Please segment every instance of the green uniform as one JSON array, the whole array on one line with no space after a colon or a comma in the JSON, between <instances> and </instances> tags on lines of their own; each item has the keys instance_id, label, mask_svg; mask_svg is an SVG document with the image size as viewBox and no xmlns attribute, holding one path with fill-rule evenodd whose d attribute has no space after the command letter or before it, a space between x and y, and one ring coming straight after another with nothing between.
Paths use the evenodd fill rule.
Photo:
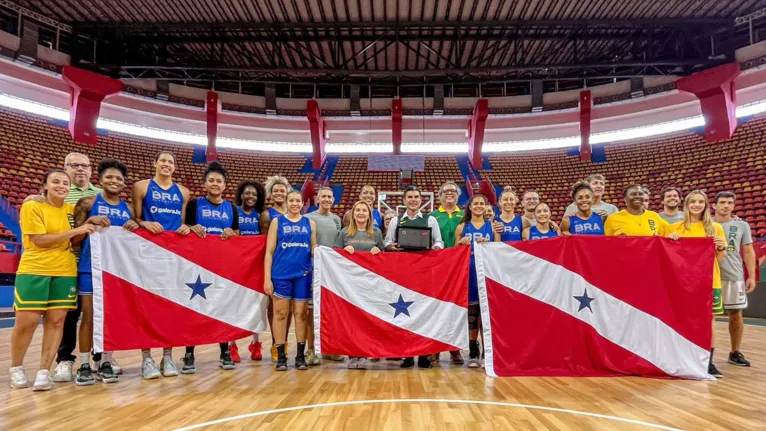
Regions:
<instances>
[{"instance_id":1,"label":"green uniform","mask_svg":"<svg viewBox=\"0 0 766 431\"><path fill-rule=\"evenodd\" d=\"M438 209L429 214L436 219L439 225L443 241L446 248L454 247L455 243L455 234L457 226L464 220L464 211L458 207L451 213L447 212L441 205Z\"/></svg>"}]
</instances>

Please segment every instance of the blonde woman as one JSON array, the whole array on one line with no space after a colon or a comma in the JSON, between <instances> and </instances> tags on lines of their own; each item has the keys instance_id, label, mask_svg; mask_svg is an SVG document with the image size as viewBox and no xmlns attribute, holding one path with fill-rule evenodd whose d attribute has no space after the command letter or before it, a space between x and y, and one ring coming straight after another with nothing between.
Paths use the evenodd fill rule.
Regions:
<instances>
[{"instance_id":1,"label":"blonde woman","mask_svg":"<svg viewBox=\"0 0 766 431\"><path fill-rule=\"evenodd\" d=\"M378 227L373 226L374 222L372 209L367 202L359 201L355 203L350 211L352 218L350 224L342 229L340 234L336 239L335 247L343 249L351 255L356 251L365 251L375 255L379 253L385 248L382 233ZM367 358L357 357L350 356L348 366L349 369L367 369Z\"/></svg>"},{"instance_id":2,"label":"blonde woman","mask_svg":"<svg viewBox=\"0 0 766 431\"><path fill-rule=\"evenodd\" d=\"M721 277L718 261L725 258L727 245L723 228L720 224L712 220L708 198L704 192L696 190L689 193L684 200L684 220L670 225L667 229L667 236L672 239L687 238L697 238L701 237L712 238L715 244L715 258L713 273L713 315L723 314L723 308L721 296ZM718 378L723 377L713 362L713 357L715 341L715 331L713 327L711 345L711 352L708 373Z\"/></svg>"}]
</instances>

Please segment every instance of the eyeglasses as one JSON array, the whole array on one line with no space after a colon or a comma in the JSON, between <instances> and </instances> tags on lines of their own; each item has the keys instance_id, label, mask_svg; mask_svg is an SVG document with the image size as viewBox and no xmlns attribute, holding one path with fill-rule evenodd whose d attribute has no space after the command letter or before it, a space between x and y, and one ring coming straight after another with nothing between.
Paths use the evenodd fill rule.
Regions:
<instances>
[{"instance_id":1,"label":"eyeglasses","mask_svg":"<svg viewBox=\"0 0 766 431\"><path fill-rule=\"evenodd\" d=\"M90 164L78 163L68 163L65 165L74 169L87 169L91 168L91 165Z\"/></svg>"},{"instance_id":2,"label":"eyeglasses","mask_svg":"<svg viewBox=\"0 0 766 431\"><path fill-rule=\"evenodd\" d=\"M457 194L457 190L453 189L446 189L441 191L443 192L441 193L446 194Z\"/></svg>"}]
</instances>

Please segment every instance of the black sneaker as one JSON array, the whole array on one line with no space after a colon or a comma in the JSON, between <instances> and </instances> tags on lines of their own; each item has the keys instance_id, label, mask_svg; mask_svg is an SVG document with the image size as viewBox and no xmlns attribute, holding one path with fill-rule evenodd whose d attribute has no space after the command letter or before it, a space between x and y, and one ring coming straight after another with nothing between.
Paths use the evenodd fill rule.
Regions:
<instances>
[{"instance_id":1,"label":"black sneaker","mask_svg":"<svg viewBox=\"0 0 766 431\"><path fill-rule=\"evenodd\" d=\"M295 361L295 365L296 369L301 370L306 370L308 369L308 365L307 363L304 355L300 355L302 356L296 356Z\"/></svg>"},{"instance_id":2,"label":"black sneaker","mask_svg":"<svg viewBox=\"0 0 766 431\"><path fill-rule=\"evenodd\" d=\"M433 368L433 364L428 356L422 356L418 358L418 367L421 368Z\"/></svg>"},{"instance_id":3,"label":"black sneaker","mask_svg":"<svg viewBox=\"0 0 766 431\"><path fill-rule=\"evenodd\" d=\"M406 359L405 357L400 366L400 368L410 368L414 367L415 361L414 363L414 358L410 357L407 357Z\"/></svg>"},{"instance_id":4,"label":"black sneaker","mask_svg":"<svg viewBox=\"0 0 766 431\"><path fill-rule=\"evenodd\" d=\"M192 374L196 373L195 356L191 353L186 353L183 359L183 366L179 373L183 374Z\"/></svg>"},{"instance_id":5,"label":"black sneaker","mask_svg":"<svg viewBox=\"0 0 766 431\"><path fill-rule=\"evenodd\" d=\"M277 361L276 366L276 370L279 371L285 371L288 369L286 355L282 354L283 355L279 355Z\"/></svg>"},{"instance_id":6,"label":"black sneaker","mask_svg":"<svg viewBox=\"0 0 766 431\"><path fill-rule=\"evenodd\" d=\"M717 368L713 363L710 363L708 367L708 374L709 374L717 378L723 378L723 375Z\"/></svg>"},{"instance_id":7,"label":"black sneaker","mask_svg":"<svg viewBox=\"0 0 766 431\"><path fill-rule=\"evenodd\" d=\"M225 370L233 370L235 367L235 363L231 357L230 351L227 350L220 358L219 361L219 367Z\"/></svg>"},{"instance_id":8,"label":"black sneaker","mask_svg":"<svg viewBox=\"0 0 766 431\"><path fill-rule=\"evenodd\" d=\"M92 385L96 382L92 372L91 368L89 364L83 364L77 371L76 375L75 384L79 386L87 386Z\"/></svg>"},{"instance_id":9,"label":"black sneaker","mask_svg":"<svg viewBox=\"0 0 766 431\"><path fill-rule=\"evenodd\" d=\"M96 376L97 379L102 381L105 383L114 383L119 381L119 376L114 372L110 362L103 362L99 367Z\"/></svg>"},{"instance_id":10,"label":"black sneaker","mask_svg":"<svg viewBox=\"0 0 766 431\"><path fill-rule=\"evenodd\" d=\"M739 351L729 353L728 363L738 366L745 367L749 367L751 366L750 362L746 360L743 354Z\"/></svg>"}]
</instances>

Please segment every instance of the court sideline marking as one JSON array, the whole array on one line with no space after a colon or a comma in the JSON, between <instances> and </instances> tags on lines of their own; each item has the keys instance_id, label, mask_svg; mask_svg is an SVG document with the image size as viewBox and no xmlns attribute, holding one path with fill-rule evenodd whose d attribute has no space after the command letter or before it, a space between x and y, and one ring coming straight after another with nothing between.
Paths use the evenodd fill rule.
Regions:
<instances>
[{"instance_id":1,"label":"court sideline marking","mask_svg":"<svg viewBox=\"0 0 766 431\"><path fill-rule=\"evenodd\" d=\"M472 404L511 407L557 412L610 420L644 426L657 429L673 431L681 431L680 429L636 420L588 412L550 407L494 401L470 400L430 399L383 399L381 400L362 400L341 402L325 403L290 407L263 411L239 415L175 429L172 431L188 431L232 421L255 417L292 411L325 407L332 407L365 404L394 403L439 403Z\"/></svg>"}]
</instances>

